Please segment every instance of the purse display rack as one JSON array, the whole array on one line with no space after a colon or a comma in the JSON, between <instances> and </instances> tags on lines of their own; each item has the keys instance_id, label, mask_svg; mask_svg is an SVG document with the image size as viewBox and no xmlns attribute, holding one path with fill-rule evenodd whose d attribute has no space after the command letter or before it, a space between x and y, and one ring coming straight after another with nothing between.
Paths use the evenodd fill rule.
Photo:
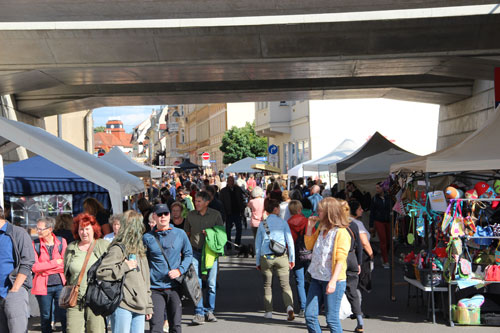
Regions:
<instances>
[{"instance_id":1,"label":"purse display rack","mask_svg":"<svg viewBox=\"0 0 500 333\"><path fill-rule=\"evenodd\" d=\"M459 281L457 280L450 280L452 281L447 281L448 285L448 303L449 307L448 312L449 323L450 327L454 327L455 325L459 325L461 324L454 323L452 313L452 285L458 285ZM500 201L500 198L485 198L483 199L452 199L452 201L461 202L489 202ZM500 241L500 236L477 236L465 235L460 237L465 240L482 239L496 239ZM500 281L492 281L472 279L467 279L477 281L479 285L498 284ZM462 242L464 247L468 247L467 242ZM480 324L476 325L480 327Z\"/></svg>"}]
</instances>

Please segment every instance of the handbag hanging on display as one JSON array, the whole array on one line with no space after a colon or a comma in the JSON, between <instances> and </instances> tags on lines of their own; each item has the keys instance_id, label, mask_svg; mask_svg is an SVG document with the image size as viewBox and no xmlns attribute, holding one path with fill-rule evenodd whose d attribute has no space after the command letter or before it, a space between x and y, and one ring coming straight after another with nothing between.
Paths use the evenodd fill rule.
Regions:
<instances>
[{"instance_id":1,"label":"handbag hanging on display","mask_svg":"<svg viewBox=\"0 0 500 333\"><path fill-rule=\"evenodd\" d=\"M60 308L66 309L74 307L77 305L78 298L80 285L86 270L87 265L91 254L92 254L96 241L94 240L87 251L87 253L79 275L78 280L76 285L65 285L61 291L60 296L58 302Z\"/></svg>"},{"instance_id":2,"label":"handbag hanging on display","mask_svg":"<svg viewBox=\"0 0 500 333\"><path fill-rule=\"evenodd\" d=\"M202 297L202 292L201 287L199 281L197 272L193 264L191 264L185 273L175 279L183 288L184 291L189 297L193 302L195 306L199 303ZM167 264L169 271L172 269L169 263L168 258L160 242L159 235L154 231L154 237L160 249Z\"/></svg>"},{"instance_id":3,"label":"handbag hanging on display","mask_svg":"<svg viewBox=\"0 0 500 333\"><path fill-rule=\"evenodd\" d=\"M267 221L264 220L263 223L265 230L270 242L269 247L272 252L277 256L281 256L285 254L286 252L286 246L270 238L270 231L268 226Z\"/></svg>"}]
</instances>

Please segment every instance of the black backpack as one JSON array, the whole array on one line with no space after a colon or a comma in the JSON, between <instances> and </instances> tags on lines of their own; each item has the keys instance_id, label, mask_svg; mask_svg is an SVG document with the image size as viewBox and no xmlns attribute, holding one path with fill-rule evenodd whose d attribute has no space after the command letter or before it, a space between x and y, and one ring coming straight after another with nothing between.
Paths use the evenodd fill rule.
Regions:
<instances>
[{"instance_id":1,"label":"black backpack","mask_svg":"<svg viewBox=\"0 0 500 333\"><path fill-rule=\"evenodd\" d=\"M304 230L298 236L295 242L295 255L296 261L301 262L299 263L308 262L312 260L312 250L308 250L305 245L304 237L305 231L305 227Z\"/></svg>"},{"instance_id":2,"label":"black backpack","mask_svg":"<svg viewBox=\"0 0 500 333\"><path fill-rule=\"evenodd\" d=\"M122 291L125 275L122 279L114 281L105 281L97 279L96 273L103 259L107 254L107 252L99 258L89 269L87 273L87 282L88 284L85 296L85 304L92 309L93 313L97 316L109 316L114 312L121 302L123 297ZM114 244L120 247L125 255L125 248L120 244Z\"/></svg>"}]
</instances>

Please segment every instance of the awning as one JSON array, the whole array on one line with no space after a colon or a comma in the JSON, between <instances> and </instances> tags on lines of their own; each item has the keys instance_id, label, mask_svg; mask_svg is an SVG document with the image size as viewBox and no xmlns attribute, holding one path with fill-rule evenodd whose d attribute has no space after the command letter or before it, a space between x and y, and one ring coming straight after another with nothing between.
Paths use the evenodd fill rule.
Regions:
<instances>
[{"instance_id":1,"label":"awning","mask_svg":"<svg viewBox=\"0 0 500 333\"><path fill-rule=\"evenodd\" d=\"M268 164L255 164L250 167L253 169L259 170L275 173L281 174L281 169L278 168L270 165Z\"/></svg>"},{"instance_id":2,"label":"awning","mask_svg":"<svg viewBox=\"0 0 500 333\"><path fill-rule=\"evenodd\" d=\"M80 176L90 181L107 189L109 193L114 213L118 213L123 211L122 201L124 197L145 191L143 182L138 178L86 152L38 127L0 117L0 135L6 139L26 148L27 149Z\"/></svg>"}]
</instances>

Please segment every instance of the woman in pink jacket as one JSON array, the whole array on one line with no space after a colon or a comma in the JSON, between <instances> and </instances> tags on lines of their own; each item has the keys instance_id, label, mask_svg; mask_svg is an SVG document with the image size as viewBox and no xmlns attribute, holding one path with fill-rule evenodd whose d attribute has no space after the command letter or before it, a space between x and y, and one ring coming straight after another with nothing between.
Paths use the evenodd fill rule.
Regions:
<instances>
[{"instance_id":1,"label":"woman in pink jacket","mask_svg":"<svg viewBox=\"0 0 500 333\"><path fill-rule=\"evenodd\" d=\"M252 199L248 202L247 207L249 207L251 211L251 224L254 240L259 226L263 218L264 208L264 203L263 192L262 188L257 186L252 190L251 195Z\"/></svg>"},{"instance_id":2,"label":"woman in pink jacket","mask_svg":"<svg viewBox=\"0 0 500 333\"><path fill-rule=\"evenodd\" d=\"M40 308L41 326L42 333L48 333L52 332L51 321L59 321L62 326L62 331L66 333L66 315L65 310L60 308L58 304L59 295L66 281L64 274L64 267L63 260L67 245L65 238L55 236L53 232L55 221L53 218L47 217L38 219L36 226L38 237L33 243L35 254L35 263L31 269L35 274L33 282L32 294L36 296ZM53 313L52 308L54 307L55 318L52 317Z\"/></svg>"}]
</instances>

